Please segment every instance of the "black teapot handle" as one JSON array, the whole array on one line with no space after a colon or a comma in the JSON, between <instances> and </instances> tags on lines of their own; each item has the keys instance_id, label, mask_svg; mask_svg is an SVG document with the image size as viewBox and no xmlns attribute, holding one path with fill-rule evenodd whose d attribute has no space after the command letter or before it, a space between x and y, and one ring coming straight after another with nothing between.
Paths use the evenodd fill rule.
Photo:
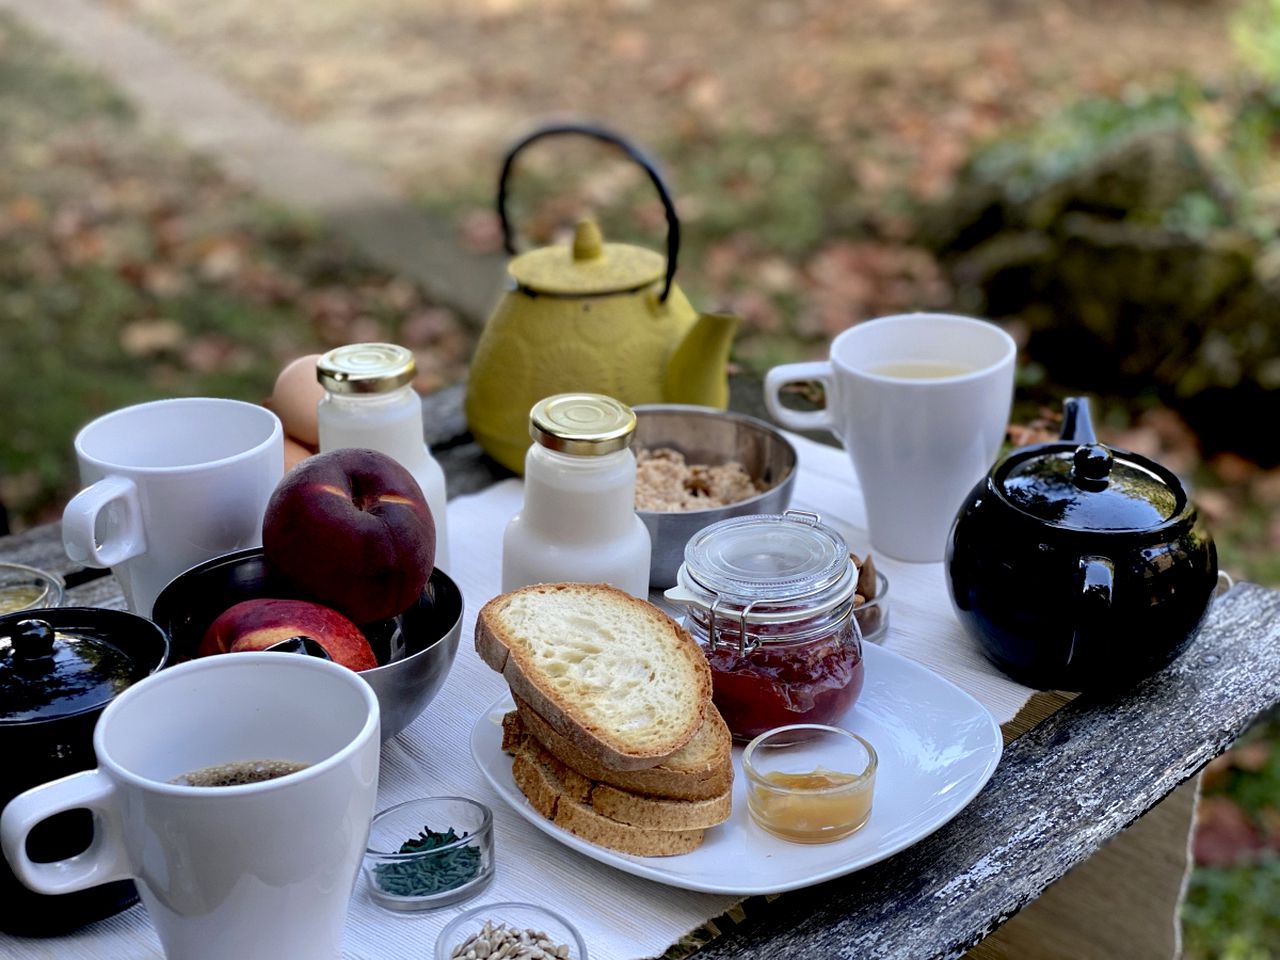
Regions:
<instances>
[{"instance_id":1,"label":"black teapot handle","mask_svg":"<svg viewBox=\"0 0 1280 960\"><path fill-rule=\"evenodd\" d=\"M527 135L510 148L503 162L499 180L497 198L497 211L500 219L505 250L513 256L516 252L513 235L507 209L508 179L517 154L534 142L548 136L568 134L584 135L618 147L647 173L657 192L664 208L668 228L665 281L659 300L665 302L670 292L677 264L680 242L680 225L670 193L653 163L636 147L620 136L604 128L589 124L557 124L542 127Z\"/></svg>"},{"instance_id":2,"label":"black teapot handle","mask_svg":"<svg viewBox=\"0 0 1280 960\"><path fill-rule=\"evenodd\" d=\"M1070 668L1079 661L1086 661L1099 656L1099 638L1105 635L1100 626L1110 621L1115 577L1114 563L1108 558L1100 556L1086 556L1079 559L1080 592L1079 605L1075 613L1076 626L1066 653L1064 668Z\"/></svg>"}]
</instances>

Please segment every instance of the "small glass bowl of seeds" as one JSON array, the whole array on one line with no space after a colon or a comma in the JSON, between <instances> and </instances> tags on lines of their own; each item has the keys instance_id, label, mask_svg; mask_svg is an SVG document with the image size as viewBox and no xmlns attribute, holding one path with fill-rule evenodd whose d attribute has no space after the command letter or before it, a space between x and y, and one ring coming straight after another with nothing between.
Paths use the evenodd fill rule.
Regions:
<instances>
[{"instance_id":1,"label":"small glass bowl of seeds","mask_svg":"<svg viewBox=\"0 0 1280 960\"><path fill-rule=\"evenodd\" d=\"M588 960L588 951L582 937L572 923L561 914L534 904L519 902L498 902L473 907L456 916L442 930L436 942L435 960L537 960Z\"/></svg>"},{"instance_id":2,"label":"small glass bowl of seeds","mask_svg":"<svg viewBox=\"0 0 1280 960\"><path fill-rule=\"evenodd\" d=\"M420 911L455 904L479 894L491 883L494 873L493 825L491 811L483 804L463 797L443 796L406 801L381 812L373 818L364 863L370 897L377 904L393 911Z\"/></svg>"}]
</instances>

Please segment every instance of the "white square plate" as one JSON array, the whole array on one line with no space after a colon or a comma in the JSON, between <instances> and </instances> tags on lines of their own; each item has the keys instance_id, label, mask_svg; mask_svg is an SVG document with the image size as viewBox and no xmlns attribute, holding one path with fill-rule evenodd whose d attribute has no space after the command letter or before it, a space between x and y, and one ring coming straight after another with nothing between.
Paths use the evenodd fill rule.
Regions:
<instances>
[{"instance_id":1,"label":"white square plate","mask_svg":"<svg viewBox=\"0 0 1280 960\"><path fill-rule=\"evenodd\" d=\"M472 754L481 772L507 803L539 830L587 856L628 873L694 891L749 896L794 890L856 871L899 852L945 825L977 795L994 771L1002 753L1002 734L992 715L968 693L915 662L871 644L863 644L867 680L858 701L838 724L863 736L878 750L879 762L872 813L865 827L847 838L827 844L810 845L785 842L760 829L748 816L740 747L734 746L733 814L728 821L707 831L704 843L696 851L673 857L640 857L620 853L584 841L542 817L527 801L511 776L512 758L501 750L501 716L515 706L508 696L500 699L480 717L471 734Z\"/></svg>"}]
</instances>

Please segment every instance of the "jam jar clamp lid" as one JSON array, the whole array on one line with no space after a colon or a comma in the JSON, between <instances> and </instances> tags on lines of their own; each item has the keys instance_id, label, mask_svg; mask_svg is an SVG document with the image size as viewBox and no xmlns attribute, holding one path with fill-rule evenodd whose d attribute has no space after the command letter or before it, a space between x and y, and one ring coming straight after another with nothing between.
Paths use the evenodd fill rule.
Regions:
<instances>
[{"instance_id":1,"label":"jam jar clamp lid","mask_svg":"<svg viewBox=\"0 0 1280 960\"><path fill-rule=\"evenodd\" d=\"M836 607L853 596L857 573L844 538L814 514L790 510L785 514L744 516L723 520L698 531L685 546L685 559L678 573L678 585L666 594L669 599L683 601L751 623L782 623L815 616Z\"/></svg>"}]
</instances>

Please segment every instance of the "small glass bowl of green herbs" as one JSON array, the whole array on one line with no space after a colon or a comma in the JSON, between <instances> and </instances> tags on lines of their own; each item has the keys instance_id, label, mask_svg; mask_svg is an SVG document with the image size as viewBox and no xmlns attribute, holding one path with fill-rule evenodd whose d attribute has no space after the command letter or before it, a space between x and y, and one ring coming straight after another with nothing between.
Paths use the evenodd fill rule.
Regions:
<instances>
[{"instance_id":1,"label":"small glass bowl of green herbs","mask_svg":"<svg viewBox=\"0 0 1280 960\"><path fill-rule=\"evenodd\" d=\"M464 901L483 891L493 879L494 867L492 814L487 806L467 798L443 796L411 800L382 811L373 818L364 863L370 896L377 904L394 911L415 911L433 909Z\"/></svg>"}]
</instances>

